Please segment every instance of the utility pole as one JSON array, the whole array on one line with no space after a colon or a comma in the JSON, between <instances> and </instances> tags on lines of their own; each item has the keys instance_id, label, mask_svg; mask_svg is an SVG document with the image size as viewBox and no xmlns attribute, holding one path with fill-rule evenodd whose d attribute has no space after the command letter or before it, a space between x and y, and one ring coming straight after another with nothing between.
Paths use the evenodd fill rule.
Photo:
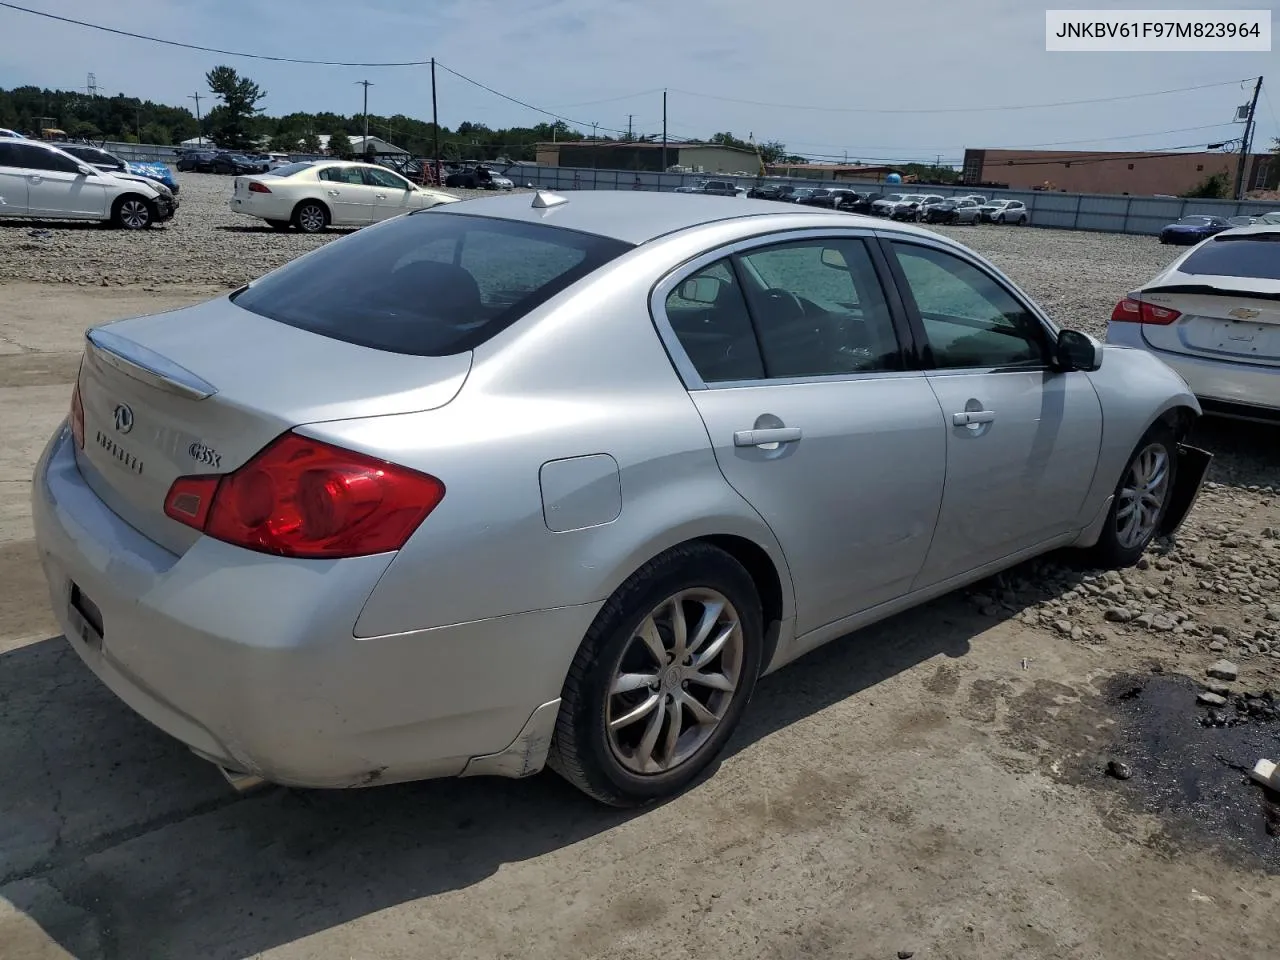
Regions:
<instances>
[{"instance_id":1,"label":"utility pole","mask_svg":"<svg viewBox=\"0 0 1280 960\"><path fill-rule=\"evenodd\" d=\"M628 117L627 140L629 141L633 140L633 115L629 114Z\"/></svg>"},{"instance_id":2,"label":"utility pole","mask_svg":"<svg viewBox=\"0 0 1280 960\"><path fill-rule=\"evenodd\" d=\"M198 144L203 146L202 121L200 106L200 102L202 95L197 92L187 98L195 100L197 117L198 131Z\"/></svg>"},{"instance_id":3,"label":"utility pole","mask_svg":"<svg viewBox=\"0 0 1280 960\"><path fill-rule=\"evenodd\" d=\"M1234 194L1234 198L1238 201L1243 198L1245 173L1254 125L1254 120L1256 108L1264 77L1259 76L1256 81L1248 111L1237 171Z\"/></svg>"},{"instance_id":4,"label":"utility pole","mask_svg":"<svg viewBox=\"0 0 1280 960\"><path fill-rule=\"evenodd\" d=\"M667 127L667 92L664 88L663 95L663 122L661 171L665 173L667 169L667 146L668 142Z\"/></svg>"},{"instance_id":5,"label":"utility pole","mask_svg":"<svg viewBox=\"0 0 1280 960\"><path fill-rule=\"evenodd\" d=\"M592 166L595 170L598 166L598 145L597 136L598 122L592 122Z\"/></svg>"},{"instance_id":6,"label":"utility pole","mask_svg":"<svg viewBox=\"0 0 1280 960\"><path fill-rule=\"evenodd\" d=\"M437 187L442 184L439 133L439 126L437 112L436 77L434 56L431 60L432 123L433 127L433 137L434 169Z\"/></svg>"},{"instance_id":7,"label":"utility pole","mask_svg":"<svg viewBox=\"0 0 1280 960\"><path fill-rule=\"evenodd\" d=\"M368 100L368 87L374 84L367 80L365 80L355 82L363 86L364 90L363 114L364 118L364 138L362 154L367 154L369 149L369 129Z\"/></svg>"}]
</instances>

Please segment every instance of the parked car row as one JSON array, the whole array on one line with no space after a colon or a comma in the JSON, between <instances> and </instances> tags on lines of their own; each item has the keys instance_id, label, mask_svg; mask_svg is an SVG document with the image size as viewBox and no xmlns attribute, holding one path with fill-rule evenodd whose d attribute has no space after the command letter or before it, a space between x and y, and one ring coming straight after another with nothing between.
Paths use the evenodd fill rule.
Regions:
<instances>
[{"instance_id":1,"label":"parked car row","mask_svg":"<svg viewBox=\"0 0 1280 960\"><path fill-rule=\"evenodd\" d=\"M190 150L180 152L177 166L179 171L187 171L228 175L237 175L261 173L289 162L287 155L281 153L263 154L252 154L228 151L208 150Z\"/></svg>"},{"instance_id":2,"label":"parked car row","mask_svg":"<svg viewBox=\"0 0 1280 960\"><path fill-rule=\"evenodd\" d=\"M445 203L344 236L227 295L189 308L90 329L67 420L51 436L35 469L31 504L37 549L66 641L110 690L238 783L337 788L460 775L528 776L548 765L595 799L622 807L653 803L685 789L716 761L748 708L758 679L834 638L1054 549L1083 548L1101 568L1134 565L1154 538L1176 531L1195 500L1211 456L1186 444L1202 408L1185 381L1155 356L1064 329L996 267L958 242L910 224L857 222L797 206L746 201L752 211L708 197L588 191ZM1229 293L1273 366L1250 365L1275 381L1280 313L1239 277L1256 268L1275 276L1280 229L1251 227L1206 242L1209 259L1136 295L1135 345L1170 314L1216 316L1169 289L1211 283ZM238 199L282 203L273 220L367 187L377 166L324 162L239 179ZM1220 329L1204 322L1205 354Z\"/></svg>"},{"instance_id":3,"label":"parked car row","mask_svg":"<svg viewBox=\"0 0 1280 960\"><path fill-rule=\"evenodd\" d=\"M65 148L77 145L52 143L22 138L0 137L0 217L95 220L132 230L144 229L171 219L180 205L173 191L157 179L119 170L106 161L96 165L74 155Z\"/></svg>"}]
</instances>

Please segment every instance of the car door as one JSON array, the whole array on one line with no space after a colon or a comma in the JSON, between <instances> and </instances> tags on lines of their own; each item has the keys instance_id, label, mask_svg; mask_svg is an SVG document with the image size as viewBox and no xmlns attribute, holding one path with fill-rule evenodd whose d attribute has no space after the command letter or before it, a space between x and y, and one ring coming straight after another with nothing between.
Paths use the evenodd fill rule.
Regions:
<instances>
[{"instance_id":1,"label":"car door","mask_svg":"<svg viewBox=\"0 0 1280 960\"><path fill-rule=\"evenodd\" d=\"M377 222L420 208L424 205L424 195L417 192L410 182L389 170L374 166L361 168L366 185L373 190L372 221Z\"/></svg>"},{"instance_id":2,"label":"car door","mask_svg":"<svg viewBox=\"0 0 1280 960\"><path fill-rule=\"evenodd\" d=\"M14 140L0 139L0 217L22 217L28 215L28 194L27 171L23 166Z\"/></svg>"},{"instance_id":3,"label":"car door","mask_svg":"<svg viewBox=\"0 0 1280 960\"><path fill-rule=\"evenodd\" d=\"M106 182L100 173L87 174L82 172L80 162L61 152L33 144L19 145L20 161L26 168L28 192L28 206L31 216L57 218L103 218L107 215L106 204Z\"/></svg>"},{"instance_id":4,"label":"car door","mask_svg":"<svg viewBox=\"0 0 1280 960\"><path fill-rule=\"evenodd\" d=\"M794 583L797 636L905 594L924 563L940 504L944 477L946 437L936 396L901 346L901 315L883 287L883 259L857 231L812 233L784 242L758 239L703 257L657 288L653 309L707 428L719 467L729 484L762 516L783 548Z\"/></svg>"},{"instance_id":5,"label":"car door","mask_svg":"<svg viewBox=\"0 0 1280 960\"><path fill-rule=\"evenodd\" d=\"M947 436L946 486L933 542L916 587L928 586L1051 541L1075 530L1098 460L1102 427L1100 402L1085 372L1055 372L1050 362L1054 333L1020 296L976 259L927 239L885 239L917 339L926 346L927 378L940 404Z\"/></svg>"},{"instance_id":6,"label":"car door","mask_svg":"<svg viewBox=\"0 0 1280 960\"><path fill-rule=\"evenodd\" d=\"M320 170L318 174L322 190L322 199L330 209L332 224L338 226L362 226L373 222L374 189L366 184L360 168L355 166L330 166Z\"/></svg>"}]
</instances>

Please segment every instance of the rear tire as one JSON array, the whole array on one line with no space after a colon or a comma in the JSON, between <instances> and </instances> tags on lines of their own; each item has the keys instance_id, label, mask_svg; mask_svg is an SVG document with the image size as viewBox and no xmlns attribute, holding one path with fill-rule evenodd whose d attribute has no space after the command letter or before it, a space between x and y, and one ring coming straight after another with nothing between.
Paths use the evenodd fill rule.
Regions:
<instances>
[{"instance_id":1,"label":"rear tire","mask_svg":"<svg viewBox=\"0 0 1280 960\"><path fill-rule=\"evenodd\" d=\"M719 753L737 725L753 691L763 661L764 635L761 603L749 573L733 557L707 543L695 542L678 546L648 562L621 585L599 611L573 661L566 678L548 765L573 785L602 803L620 807L640 806L675 795L695 780Z\"/></svg>"},{"instance_id":2,"label":"rear tire","mask_svg":"<svg viewBox=\"0 0 1280 960\"><path fill-rule=\"evenodd\" d=\"M293 223L302 233L315 234L323 231L330 223L329 213L326 207L317 201L304 201L295 208L293 216Z\"/></svg>"},{"instance_id":3,"label":"rear tire","mask_svg":"<svg viewBox=\"0 0 1280 960\"><path fill-rule=\"evenodd\" d=\"M1115 490L1115 497L1107 516L1100 539L1091 551L1093 561L1100 567L1114 569L1129 567L1136 563L1154 538L1167 510L1176 478L1177 456L1177 439L1172 429L1165 423L1159 422L1150 428L1140 441L1125 466Z\"/></svg>"}]
</instances>

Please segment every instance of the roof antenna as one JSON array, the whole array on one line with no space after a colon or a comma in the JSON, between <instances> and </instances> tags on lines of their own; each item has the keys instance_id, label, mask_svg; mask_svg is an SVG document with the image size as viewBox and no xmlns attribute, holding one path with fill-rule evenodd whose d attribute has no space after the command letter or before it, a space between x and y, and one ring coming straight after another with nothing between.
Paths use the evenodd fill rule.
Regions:
<instances>
[{"instance_id":1,"label":"roof antenna","mask_svg":"<svg viewBox=\"0 0 1280 960\"><path fill-rule=\"evenodd\" d=\"M557 206L569 202L568 198L548 191L539 189L535 193L531 206L535 209L542 209Z\"/></svg>"}]
</instances>

